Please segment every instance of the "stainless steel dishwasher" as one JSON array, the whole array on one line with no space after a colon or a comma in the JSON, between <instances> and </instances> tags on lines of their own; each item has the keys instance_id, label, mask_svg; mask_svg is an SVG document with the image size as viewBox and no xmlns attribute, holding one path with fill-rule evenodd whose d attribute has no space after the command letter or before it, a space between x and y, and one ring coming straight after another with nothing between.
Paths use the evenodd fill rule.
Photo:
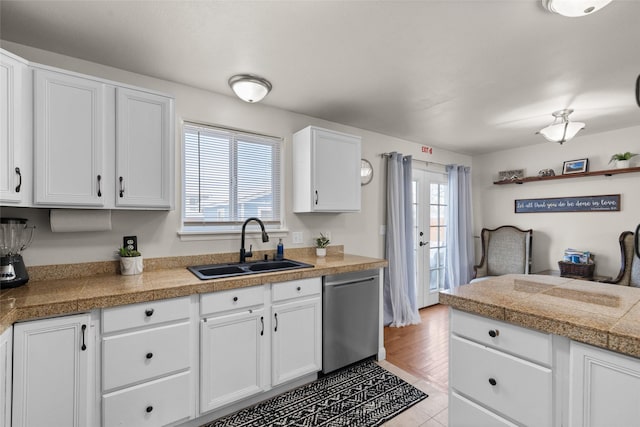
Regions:
<instances>
[{"instance_id":1,"label":"stainless steel dishwasher","mask_svg":"<svg viewBox=\"0 0 640 427\"><path fill-rule=\"evenodd\" d=\"M377 354L378 348L379 300L379 270L366 270L341 274L325 276L323 280L323 373L327 373Z\"/></svg>"}]
</instances>

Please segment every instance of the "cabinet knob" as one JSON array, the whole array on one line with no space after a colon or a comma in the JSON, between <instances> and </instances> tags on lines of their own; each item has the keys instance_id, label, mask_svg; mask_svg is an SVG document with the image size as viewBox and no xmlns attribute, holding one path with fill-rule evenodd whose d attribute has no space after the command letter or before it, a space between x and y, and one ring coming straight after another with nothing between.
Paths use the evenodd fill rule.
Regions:
<instances>
[{"instance_id":1,"label":"cabinet knob","mask_svg":"<svg viewBox=\"0 0 640 427\"><path fill-rule=\"evenodd\" d=\"M150 352L146 354L146 359L151 359L153 357L153 353Z\"/></svg>"},{"instance_id":2,"label":"cabinet knob","mask_svg":"<svg viewBox=\"0 0 640 427\"><path fill-rule=\"evenodd\" d=\"M298 292L301 291L301 287L299 285L296 289Z\"/></svg>"},{"instance_id":3,"label":"cabinet knob","mask_svg":"<svg viewBox=\"0 0 640 427\"><path fill-rule=\"evenodd\" d=\"M238 301L238 297L236 295L234 298L233 296L233 301L236 302Z\"/></svg>"},{"instance_id":4,"label":"cabinet knob","mask_svg":"<svg viewBox=\"0 0 640 427\"><path fill-rule=\"evenodd\" d=\"M146 412L149 413L151 413L153 410L153 406L147 406L146 408Z\"/></svg>"},{"instance_id":5,"label":"cabinet knob","mask_svg":"<svg viewBox=\"0 0 640 427\"><path fill-rule=\"evenodd\" d=\"M490 337L494 338L498 336L499 334L499 330L495 329L493 330L489 330L488 334L489 334Z\"/></svg>"},{"instance_id":6,"label":"cabinet knob","mask_svg":"<svg viewBox=\"0 0 640 427\"><path fill-rule=\"evenodd\" d=\"M151 317L153 315L154 311L154 309L147 309L146 311L145 309L145 314L147 317Z\"/></svg>"},{"instance_id":7,"label":"cabinet knob","mask_svg":"<svg viewBox=\"0 0 640 427\"><path fill-rule=\"evenodd\" d=\"M489 380L488 380L491 386L495 386L497 385L497 381L493 378L489 378Z\"/></svg>"}]
</instances>

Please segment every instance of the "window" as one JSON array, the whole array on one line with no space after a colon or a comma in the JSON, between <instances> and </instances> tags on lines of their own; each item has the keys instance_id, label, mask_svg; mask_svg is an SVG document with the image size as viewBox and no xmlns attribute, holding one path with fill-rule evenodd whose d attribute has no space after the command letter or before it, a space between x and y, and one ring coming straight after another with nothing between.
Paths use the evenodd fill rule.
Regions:
<instances>
[{"instance_id":1,"label":"window","mask_svg":"<svg viewBox=\"0 0 640 427\"><path fill-rule=\"evenodd\" d=\"M224 231L239 230L242 224L248 217L259 217L269 229L281 229L281 169L280 162L282 141L277 138L188 123L184 123L184 178L183 201L183 225L185 230Z\"/></svg>"}]
</instances>

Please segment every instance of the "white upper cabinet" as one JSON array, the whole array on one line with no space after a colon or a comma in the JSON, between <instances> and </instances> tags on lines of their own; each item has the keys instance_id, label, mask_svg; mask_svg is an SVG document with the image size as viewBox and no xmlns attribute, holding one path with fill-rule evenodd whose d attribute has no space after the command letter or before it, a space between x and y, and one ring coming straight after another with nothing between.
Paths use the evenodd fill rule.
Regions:
<instances>
[{"instance_id":1,"label":"white upper cabinet","mask_svg":"<svg viewBox=\"0 0 640 427\"><path fill-rule=\"evenodd\" d=\"M360 162L361 158L361 137L309 126L293 134L293 209L295 213L312 212L358 212L361 208Z\"/></svg>"},{"instance_id":2,"label":"white upper cabinet","mask_svg":"<svg viewBox=\"0 0 640 427\"><path fill-rule=\"evenodd\" d=\"M52 71L36 69L34 76L35 98L35 190L34 201L35 205L55 205L101 207L105 206L107 197L104 190L105 178L104 128L104 112L105 85L100 82Z\"/></svg>"},{"instance_id":3,"label":"white upper cabinet","mask_svg":"<svg viewBox=\"0 0 640 427\"><path fill-rule=\"evenodd\" d=\"M34 205L38 207L72 207L170 210L174 203L174 123L173 99L163 95L127 87L92 77L39 66L34 68L35 130L34 156L35 176Z\"/></svg>"},{"instance_id":4,"label":"white upper cabinet","mask_svg":"<svg viewBox=\"0 0 640 427\"><path fill-rule=\"evenodd\" d=\"M173 101L166 97L131 89L117 88L116 93L116 206L127 207L152 207L169 209L173 207L173 146L172 142L173 128Z\"/></svg>"},{"instance_id":5,"label":"white upper cabinet","mask_svg":"<svg viewBox=\"0 0 640 427\"><path fill-rule=\"evenodd\" d=\"M29 71L26 61L0 49L0 191L0 203L15 206L28 206L30 202L32 183L31 139L27 120L31 116L27 113L30 106Z\"/></svg>"}]
</instances>

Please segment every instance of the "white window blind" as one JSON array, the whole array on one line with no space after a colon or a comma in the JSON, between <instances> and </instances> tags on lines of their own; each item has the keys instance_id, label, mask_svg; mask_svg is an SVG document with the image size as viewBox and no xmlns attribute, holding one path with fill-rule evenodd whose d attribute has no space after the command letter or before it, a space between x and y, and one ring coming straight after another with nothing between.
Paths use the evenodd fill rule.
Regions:
<instances>
[{"instance_id":1,"label":"white window blind","mask_svg":"<svg viewBox=\"0 0 640 427\"><path fill-rule=\"evenodd\" d=\"M276 138L239 132L225 129L185 123L184 128L184 167L183 220L184 226L208 226L220 230L236 230L248 217L259 217L268 228L281 228L280 195L281 181L281 140Z\"/></svg>"}]
</instances>

